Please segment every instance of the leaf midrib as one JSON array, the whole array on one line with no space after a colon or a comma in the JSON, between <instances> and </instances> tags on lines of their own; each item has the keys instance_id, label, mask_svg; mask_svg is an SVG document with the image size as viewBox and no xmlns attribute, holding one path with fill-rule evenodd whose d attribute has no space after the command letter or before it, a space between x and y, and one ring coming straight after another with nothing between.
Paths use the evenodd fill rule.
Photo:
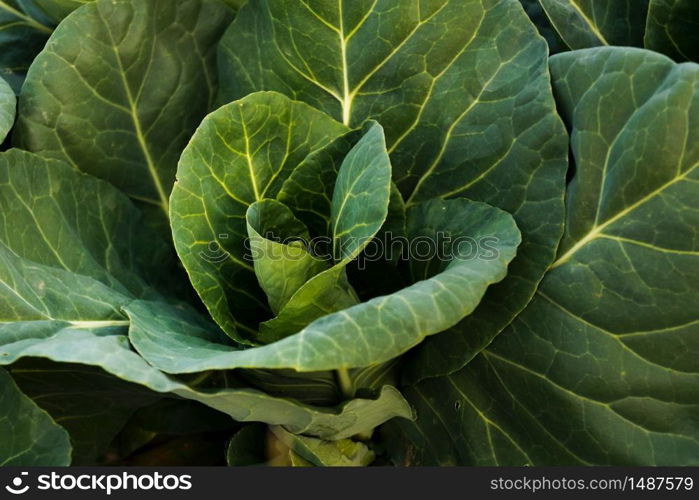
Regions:
<instances>
[{"instance_id":1,"label":"leaf midrib","mask_svg":"<svg viewBox=\"0 0 699 500\"><path fill-rule=\"evenodd\" d=\"M248 132L246 120L242 110L242 106L238 106L238 110L240 115L242 130L243 128L243 137L245 145L245 153L244 155L246 159L251 185L256 202L261 201L260 191L257 185L257 181L251 155L250 142L250 138Z\"/></svg>"},{"instance_id":2,"label":"leaf midrib","mask_svg":"<svg viewBox=\"0 0 699 500\"><path fill-rule=\"evenodd\" d=\"M101 19L110 42L110 47L112 51L117 65L117 69L127 98L130 117L134 126L134 132L145 159L147 168L157 192L159 200L159 205L165 214L166 218L169 217L169 198L164 189L145 137L142 128L138 114L138 109L126 77L126 73L118 51L117 46L108 23L102 16L98 8L96 8L97 15Z\"/></svg>"},{"instance_id":3,"label":"leaf midrib","mask_svg":"<svg viewBox=\"0 0 699 500\"><path fill-rule=\"evenodd\" d=\"M305 1L300 1L320 22L338 34L340 45L341 69L343 81L343 86L341 95L319 82L315 75L308 75L292 64L278 45L275 38L274 42L280 55L291 68L304 78L317 86L339 102L341 107L343 124L349 127L352 117L351 110L355 98L367 82L382 68L412 39L416 32L444 9L448 2L446 2L425 19L421 21L419 11L420 7L418 3L418 21L405 38L392 49L390 53L371 69L354 88L350 88L349 77L349 65L347 55L348 43L359 30L374 11L377 1L373 3L359 22L350 33L345 34L343 10L343 0L338 0L338 11L339 27L333 26L312 10ZM272 12L268 11L270 17Z\"/></svg>"},{"instance_id":4,"label":"leaf midrib","mask_svg":"<svg viewBox=\"0 0 699 500\"><path fill-rule=\"evenodd\" d=\"M683 173L674 177L670 180L627 207L620 211L600 225L595 226L582 238L550 266L549 271L564 264L568 261L582 248L592 241L604 235L603 231L612 224L632 212L636 209L660 194L673 185L687 178L699 164L699 162L690 167Z\"/></svg>"},{"instance_id":5,"label":"leaf midrib","mask_svg":"<svg viewBox=\"0 0 699 500\"><path fill-rule=\"evenodd\" d=\"M340 44L343 79L343 85L342 116L342 121L345 126L349 126L351 118L352 96L350 93L349 84L347 53L347 43L344 32L344 19L343 0L338 0L339 18L339 30L338 32Z\"/></svg>"}]
</instances>

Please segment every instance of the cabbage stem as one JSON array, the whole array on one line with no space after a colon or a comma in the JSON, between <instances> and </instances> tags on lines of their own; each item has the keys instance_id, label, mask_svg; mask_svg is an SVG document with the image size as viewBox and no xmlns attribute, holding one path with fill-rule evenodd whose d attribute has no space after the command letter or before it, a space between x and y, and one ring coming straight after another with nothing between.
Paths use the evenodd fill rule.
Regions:
<instances>
[{"instance_id":1,"label":"cabbage stem","mask_svg":"<svg viewBox=\"0 0 699 500\"><path fill-rule=\"evenodd\" d=\"M354 397L355 393L354 387L350 376L347 368L341 368L336 371L336 376L340 391L341 394L344 399L351 399Z\"/></svg>"}]
</instances>

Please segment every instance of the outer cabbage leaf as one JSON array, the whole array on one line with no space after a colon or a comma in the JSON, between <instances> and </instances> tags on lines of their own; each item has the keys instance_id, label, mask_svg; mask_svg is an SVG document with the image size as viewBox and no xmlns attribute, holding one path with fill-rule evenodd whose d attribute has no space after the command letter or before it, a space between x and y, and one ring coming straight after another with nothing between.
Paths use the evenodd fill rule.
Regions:
<instances>
[{"instance_id":1,"label":"outer cabbage leaf","mask_svg":"<svg viewBox=\"0 0 699 500\"><path fill-rule=\"evenodd\" d=\"M563 51L562 41L552 26L543 10L539 0L520 0L527 14L535 25L540 33L546 40L549 46L551 55Z\"/></svg>"},{"instance_id":2,"label":"outer cabbage leaf","mask_svg":"<svg viewBox=\"0 0 699 500\"><path fill-rule=\"evenodd\" d=\"M561 111L572 132L572 151L577 169L567 197L567 230L558 256L530 305L496 341L459 373L419 384L405 392L418 411L417 426L402 426L402 436L394 426L388 436L398 460L417 464L534 465L596 464L613 465L699 465L699 197L699 65L676 64L662 55L641 49L599 48L553 56L551 66Z\"/></svg>"},{"instance_id":3,"label":"outer cabbage leaf","mask_svg":"<svg viewBox=\"0 0 699 500\"><path fill-rule=\"evenodd\" d=\"M19 0L1 0L0 5L0 78L6 78L16 93L18 94L25 75L33 59L40 51L53 30L50 22L28 4Z\"/></svg>"},{"instance_id":4,"label":"outer cabbage leaf","mask_svg":"<svg viewBox=\"0 0 699 500\"><path fill-rule=\"evenodd\" d=\"M82 173L57 160L51 160L23 151L11 150L0 154L0 329L0 343L6 343L11 336L24 334L23 324L40 328L44 321L59 320L68 326L106 329L127 325L127 318L120 308L135 298L160 297L153 287L160 269L167 265L166 246L143 227L140 213L126 196L107 183ZM95 397L102 378L91 377L88 391L77 372L66 368L40 385L45 392L53 384L59 384L60 389L49 394L30 391L54 417L66 419L73 444L73 463L91 463L101 453L141 401L132 390L117 403L119 384L108 382L107 386L113 391L106 399ZM101 414L99 425L85 423L85 414L94 419ZM41 377L37 368L28 370L34 377ZM73 391L83 389L83 397L76 398ZM13 373L20 381L27 379Z\"/></svg>"},{"instance_id":5,"label":"outer cabbage leaf","mask_svg":"<svg viewBox=\"0 0 699 500\"><path fill-rule=\"evenodd\" d=\"M19 119L15 135L16 145L46 156L63 160L77 168L109 181L137 200L162 209L160 215L167 214L169 194L174 180L177 160L194 130L211 106L216 87L214 50L221 34L232 18L232 13L220 3L195 0L168 2L153 0L99 0L85 5L60 24L28 73L19 104Z\"/></svg>"},{"instance_id":6,"label":"outer cabbage leaf","mask_svg":"<svg viewBox=\"0 0 699 500\"><path fill-rule=\"evenodd\" d=\"M6 78L17 95L19 93L27 71L35 57L42 49L57 24L78 7L94 0L1 0L0 5L0 78Z\"/></svg>"},{"instance_id":7,"label":"outer cabbage leaf","mask_svg":"<svg viewBox=\"0 0 699 500\"><path fill-rule=\"evenodd\" d=\"M692 0L650 0L645 37L645 47L665 54L677 61L692 61L699 62L699 3Z\"/></svg>"},{"instance_id":8,"label":"outer cabbage leaf","mask_svg":"<svg viewBox=\"0 0 699 500\"><path fill-rule=\"evenodd\" d=\"M53 420L48 414L22 393L8 373L0 368L0 434L2 441L0 448L0 466L65 466L70 464L71 445L68 433Z\"/></svg>"},{"instance_id":9,"label":"outer cabbage leaf","mask_svg":"<svg viewBox=\"0 0 699 500\"><path fill-rule=\"evenodd\" d=\"M147 298L160 297L151 285L157 282L158 270L167 262L165 244L159 241L142 226L140 213L125 196L109 184L81 173L60 162L17 150L0 153L0 258L4 264L0 268L0 321L52 320L57 319L77 323L100 321L120 323L125 318L119 307L136 297Z\"/></svg>"},{"instance_id":10,"label":"outer cabbage leaf","mask_svg":"<svg viewBox=\"0 0 699 500\"><path fill-rule=\"evenodd\" d=\"M84 5L92 2L95 0L19 0L25 5L33 9L37 9L48 19L55 25L59 24L62 20L75 10Z\"/></svg>"},{"instance_id":11,"label":"outer cabbage leaf","mask_svg":"<svg viewBox=\"0 0 699 500\"><path fill-rule=\"evenodd\" d=\"M566 45L573 50L605 45L621 45L642 46L649 0L539 0L539 1L550 21Z\"/></svg>"},{"instance_id":12,"label":"outer cabbage leaf","mask_svg":"<svg viewBox=\"0 0 699 500\"><path fill-rule=\"evenodd\" d=\"M679 62L684 61L699 61L699 30L699 6L694 0L532 0L542 6L549 20L567 46L573 50L606 45L619 45L645 47L664 54ZM551 44L553 50L557 45Z\"/></svg>"},{"instance_id":13,"label":"outer cabbage leaf","mask_svg":"<svg viewBox=\"0 0 699 500\"><path fill-rule=\"evenodd\" d=\"M395 180L410 205L438 197L464 196L492 204L513 214L523 235L523 243L505 281L490 289L478 310L451 332L427 340L419 349L420 359L412 375L414 379L458 369L488 343L529 302L544 271L553 260L562 228L564 179L567 161L567 142L563 126L554 111L547 65L547 48L517 0L358 1L354 2L278 2L262 0L245 4L222 40L219 52L220 102L227 102L259 90L273 90L303 100L351 126L359 126L368 119L375 119L384 127Z\"/></svg>"},{"instance_id":14,"label":"outer cabbage leaf","mask_svg":"<svg viewBox=\"0 0 699 500\"><path fill-rule=\"evenodd\" d=\"M54 363L44 359L32 358L13 363L8 369L21 390L54 418L68 432L72 446L70 465L94 465L104 459L112 443L138 409L161 398L160 394L113 377L94 367L76 364Z\"/></svg>"},{"instance_id":15,"label":"outer cabbage leaf","mask_svg":"<svg viewBox=\"0 0 699 500\"><path fill-rule=\"evenodd\" d=\"M280 94L263 92L254 94L219 109L205 119L182 156L171 200L171 220L175 246L194 286L211 315L227 334L241 342L253 343L260 318L269 317L266 300L257 282L253 266L246 249L247 230L245 215L250 205L266 198L274 198L291 171L312 152L347 132L347 128L323 113L303 103L291 101Z\"/></svg>"},{"instance_id":16,"label":"outer cabbage leaf","mask_svg":"<svg viewBox=\"0 0 699 500\"><path fill-rule=\"evenodd\" d=\"M16 99L14 93L9 85L5 80L0 77L0 143L2 143L14 124L16 109Z\"/></svg>"},{"instance_id":17,"label":"outer cabbage leaf","mask_svg":"<svg viewBox=\"0 0 699 500\"><path fill-rule=\"evenodd\" d=\"M246 388L194 389L163 374L130 349L129 340L120 329L76 327L66 322L33 321L0 326L0 365L7 365L28 357L43 358L62 363L73 363L95 366L124 381L133 383L159 393L166 393L201 402L240 421L260 421L274 425L282 425L292 433L302 433L330 440L341 439L366 432L396 416L411 418L411 411L398 391L390 386L385 386L376 399L354 399L336 408L317 408L297 403L287 399L272 397L256 390ZM158 321L166 320L161 316Z\"/></svg>"}]
</instances>

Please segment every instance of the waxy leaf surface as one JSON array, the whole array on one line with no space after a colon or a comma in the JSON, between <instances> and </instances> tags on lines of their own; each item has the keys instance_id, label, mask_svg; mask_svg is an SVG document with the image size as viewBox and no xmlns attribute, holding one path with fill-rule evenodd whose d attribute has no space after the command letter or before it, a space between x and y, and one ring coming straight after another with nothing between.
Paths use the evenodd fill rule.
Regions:
<instances>
[{"instance_id":1,"label":"waxy leaf surface","mask_svg":"<svg viewBox=\"0 0 699 500\"><path fill-rule=\"evenodd\" d=\"M674 63L660 54L633 48L598 48L553 56L551 66L562 114L570 128L576 172L569 188L566 232L559 253L530 305L499 337L461 372L419 384L405 392L418 411L417 426L401 426L406 434L388 432L400 461L422 464L517 465L699 465L699 257L699 65Z\"/></svg>"}]
</instances>

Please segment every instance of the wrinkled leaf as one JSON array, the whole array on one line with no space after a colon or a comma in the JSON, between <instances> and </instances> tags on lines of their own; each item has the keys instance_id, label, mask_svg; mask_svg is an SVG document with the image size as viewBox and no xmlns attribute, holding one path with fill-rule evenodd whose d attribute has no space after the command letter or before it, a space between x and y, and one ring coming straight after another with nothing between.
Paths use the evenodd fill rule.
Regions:
<instances>
[{"instance_id":1,"label":"wrinkled leaf","mask_svg":"<svg viewBox=\"0 0 699 500\"><path fill-rule=\"evenodd\" d=\"M254 340L258 321L269 315L265 298L255 276L252 262L246 256L245 241L247 237L245 215L250 205L266 198L274 198L291 172L306 156L347 132L346 127L305 104L292 101L277 93L257 93L219 109L205 119L182 156L171 201L172 230L177 251L195 288L214 319L227 334L239 341L250 343Z\"/></svg>"},{"instance_id":2,"label":"wrinkled leaf","mask_svg":"<svg viewBox=\"0 0 699 500\"><path fill-rule=\"evenodd\" d=\"M20 99L16 143L19 147L68 162L75 167L111 182L136 200L162 209L160 216L166 215L178 157L194 130L211 106L216 86L214 50L219 38L233 15L220 3L197 0L166 2L154 0L97 0L86 5L62 22L30 69Z\"/></svg>"},{"instance_id":3,"label":"wrinkled leaf","mask_svg":"<svg viewBox=\"0 0 699 500\"><path fill-rule=\"evenodd\" d=\"M449 377L428 380L406 391L418 411L418 427L403 426L403 439L392 428L390 440L399 462L418 464L532 465L699 465L699 290L699 121L699 66L686 64L678 65L658 53L630 48L601 48L563 54L552 57L551 66L562 113L572 131L572 151L577 169L568 194L567 230L559 254L530 305L496 341L462 371Z\"/></svg>"},{"instance_id":4,"label":"wrinkled leaf","mask_svg":"<svg viewBox=\"0 0 699 500\"><path fill-rule=\"evenodd\" d=\"M547 266L552 262L562 227L564 181L567 158L567 143L563 127L555 113L547 66L547 47L516 0L437 0L432 2L381 0L372 2L317 3L260 1L246 3L222 39L219 52L220 102L229 102L257 90L274 90L305 101L353 127L373 118L384 127L395 180L410 205L437 197L463 196L492 204L513 214L523 235L523 243L505 281L491 289L477 311L451 332L427 340L414 367L413 379L458 369L488 343L528 303Z\"/></svg>"},{"instance_id":5,"label":"wrinkled leaf","mask_svg":"<svg viewBox=\"0 0 699 500\"><path fill-rule=\"evenodd\" d=\"M8 373L0 368L0 447L0 466L65 466L70 464L71 446L68 433L53 420L48 414L22 393Z\"/></svg>"}]
</instances>

